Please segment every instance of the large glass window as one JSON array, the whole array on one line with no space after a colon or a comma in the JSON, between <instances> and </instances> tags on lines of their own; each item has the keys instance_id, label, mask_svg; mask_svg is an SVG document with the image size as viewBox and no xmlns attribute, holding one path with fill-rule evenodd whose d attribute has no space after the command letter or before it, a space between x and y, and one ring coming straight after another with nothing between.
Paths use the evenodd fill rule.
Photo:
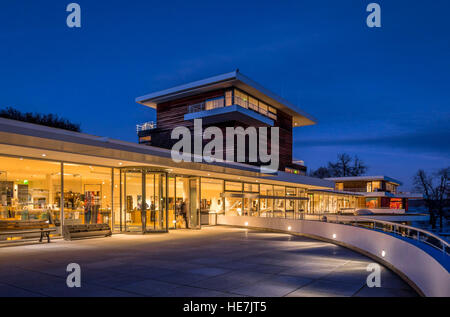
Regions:
<instances>
[{"instance_id":1,"label":"large glass window","mask_svg":"<svg viewBox=\"0 0 450 317\"><path fill-rule=\"evenodd\" d=\"M372 182L372 191L375 192L380 191L381 189L381 182L379 181L376 181Z\"/></svg>"},{"instance_id":2,"label":"large glass window","mask_svg":"<svg viewBox=\"0 0 450 317\"><path fill-rule=\"evenodd\" d=\"M262 217L272 217L273 215L273 206L274 202L273 195L273 186L271 185L265 184L261 184L260 187L260 210L259 215Z\"/></svg>"},{"instance_id":3,"label":"large glass window","mask_svg":"<svg viewBox=\"0 0 450 317\"><path fill-rule=\"evenodd\" d=\"M273 187L272 185L262 184L260 186L260 194L266 196L273 196Z\"/></svg>"},{"instance_id":4,"label":"large glass window","mask_svg":"<svg viewBox=\"0 0 450 317\"><path fill-rule=\"evenodd\" d=\"M243 198L241 197L226 196L225 199L225 215L228 216L242 216L243 214L243 207L242 202L243 204Z\"/></svg>"},{"instance_id":5,"label":"large glass window","mask_svg":"<svg viewBox=\"0 0 450 317\"><path fill-rule=\"evenodd\" d=\"M209 99L205 101L205 110L210 110L212 109L224 107L224 97L219 97L217 98Z\"/></svg>"},{"instance_id":6,"label":"large glass window","mask_svg":"<svg viewBox=\"0 0 450 317\"><path fill-rule=\"evenodd\" d=\"M65 163L64 164L64 213L65 219L64 224L85 224L106 223L110 224L112 211L111 204L111 168Z\"/></svg>"},{"instance_id":7,"label":"large glass window","mask_svg":"<svg viewBox=\"0 0 450 317\"><path fill-rule=\"evenodd\" d=\"M175 189L176 193L175 206L176 210L175 215L176 219L176 228L188 228L189 193L189 177L180 177L176 176L176 185Z\"/></svg>"},{"instance_id":8,"label":"large glass window","mask_svg":"<svg viewBox=\"0 0 450 317\"><path fill-rule=\"evenodd\" d=\"M248 95L238 90L234 90L234 98L235 104L240 106L244 108L248 108Z\"/></svg>"},{"instance_id":9,"label":"large glass window","mask_svg":"<svg viewBox=\"0 0 450 317\"><path fill-rule=\"evenodd\" d=\"M234 93L234 103L242 107L250 109L256 112L258 112L275 120L277 119L277 109L239 90L235 88Z\"/></svg>"},{"instance_id":10,"label":"large glass window","mask_svg":"<svg viewBox=\"0 0 450 317\"><path fill-rule=\"evenodd\" d=\"M244 192L254 192L258 193L259 191L259 186L258 184L244 183Z\"/></svg>"},{"instance_id":11,"label":"large glass window","mask_svg":"<svg viewBox=\"0 0 450 317\"><path fill-rule=\"evenodd\" d=\"M257 112L258 110L258 100L252 97L249 97L248 108Z\"/></svg>"},{"instance_id":12,"label":"large glass window","mask_svg":"<svg viewBox=\"0 0 450 317\"><path fill-rule=\"evenodd\" d=\"M275 120L277 119L277 110L274 108L269 106L268 109L268 117L269 117Z\"/></svg>"},{"instance_id":13,"label":"large glass window","mask_svg":"<svg viewBox=\"0 0 450 317\"><path fill-rule=\"evenodd\" d=\"M144 214L146 219L146 230L158 231L162 231L166 228L165 197L165 174L155 173L146 173L145 176L145 205L144 205L146 213Z\"/></svg>"},{"instance_id":14,"label":"large glass window","mask_svg":"<svg viewBox=\"0 0 450 317\"><path fill-rule=\"evenodd\" d=\"M222 192L223 194L223 180L220 180L208 178L201 178L201 208L202 218L209 217L209 213L223 213L224 206L223 201Z\"/></svg>"},{"instance_id":15,"label":"large glass window","mask_svg":"<svg viewBox=\"0 0 450 317\"><path fill-rule=\"evenodd\" d=\"M252 195L248 196L244 196L243 201L244 206L243 210L243 214L246 216L257 216L259 215L258 208L259 201L256 197L252 197Z\"/></svg>"},{"instance_id":16,"label":"large glass window","mask_svg":"<svg viewBox=\"0 0 450 317\"><path fill-rule=\"evenodd\" d=\"M175 177L173 176L169 176L168 179L168 198L167 196L168 202L168 228L171 229L175 229L176 227L175 205Z\"/></svg>"},{"instance_id":17,"label":"large glass window","mask_svg":"<svg viewBox=\"0 0 450 317\"><path fill-rule=\"evenodd\" d=\"M61 163L18 158L0 157L0 221L35 220L49 221L50 226L60 225Z\"/></svg>"},{"instance_id":18,"label":"large glass window","mask_svg":"<svg viewBox=\"0 0 450 317\"><path fill-rule=\"evenodd\" d=\"M276 196L276 198L274 201L273 211L274 217L279 217L284 218L285 216L285 187L283 186L274 186L274 196Z\"/></svg>"},{"instance_id":19,"label":"large glass window","mask_svg":"<svg viewBox=\"0 0 450 317\"><path fill-rule=\"evenodd\" d=\"M242 183L238 182L233 182L225 181L225 191L237 191L241 192L242 190Z\"/></svg>"},{"instance_id":20,"label":"large glass window","mask_svg":"<svg viewBox=\"0 0 450 317\"><path fill-rule=\"evenodd\" d=\"M297 201L293 199L289 199L289 197L295 197L296 195L296 189L287 187L286 190L286 204L285 208L286 218L294 219L294 214L296 202Z\"/></svg>"},{"instance_id":21,"label":"large glass window","mask_svg":"<svg viewBox=\"0 0 450 317\"><path fill-rule=\"evenodd\" d=\"M121 186L122 182L120 170L120 169L115 168L117 169L114 169L114 179L113 202L113 215L112 213L113 221L113 230L116 231L122 231L124 226L125 221L124 217L124 213L122 213L120 209L123 197L121 195L122 191Z\"/></svg>"},{"instance_id":22,"label":"large glass window","mask_svg":"<svg viewBox=\"0 0 450 317\"><path fill-rule=\"evenodd\" d=\"M167 210L166 199L167 195L166 188L166 174L161 172L154 171L141 168L128 168L122 170L122 175L123 189L124 196L122 200L122 208L125 212L125 219L124 231L146 232L151 231L166 231L168 227Z\"/></svg>"},{"instance_id":23,"label":"large glass window","mask_svg":"<svg viewBox=\"0 0 450 317\"><path fill-rule=\"evenodd\" d=\"M259 112L264 115L268 115L268 105L262 102L259 102Z\"/></svg>"},{"instance_id":24,"label":"large glass window","mask_svg":"<svg viewBox=\"0 0 450 317\"><path fill-rule=\"evenodd\" d=\"M229 90L225 92L225 106L231 106L232 104L232 92L233 91Z\"/></svg>"},{"instance_id":25,"label":"large glass window","mask_svg":"<svg viewBox=\"0 0 450 317\"><path fill-rule=\"evenodd\" d=\"M378 198L366 198L366 208L378 208L379 206L378 202Z\"/></svg>"}]
</instances>

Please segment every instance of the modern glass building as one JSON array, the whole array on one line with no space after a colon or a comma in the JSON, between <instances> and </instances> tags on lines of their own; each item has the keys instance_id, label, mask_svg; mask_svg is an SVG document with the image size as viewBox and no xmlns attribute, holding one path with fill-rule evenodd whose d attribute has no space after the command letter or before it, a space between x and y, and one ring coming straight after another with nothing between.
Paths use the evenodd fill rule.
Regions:
<instances>
[{"instance_id":1,"label":"modern glass building","mask_svg":"<svg viewBox=\"0 0 450 317\"><path fill-rule=\"evenodd\" d=\"M161 232L182 228L199 229L202 225L213 223L217 214L237 216L272 217L299 219L306 214L337 213L365 206L365 199L360 193L335 190L335 182L305 176L306 167L292 161L292 129L315 123L315 119L236 71L137 98L138 103L157 109L157 123L138 125L139 144L127 142L5 119L0 119L0 221L23 220L45 220L60 229L63 225L108 223L114 232ZM207 126L280 127L280 166L278 172L269 174L260 171L260 162L176 162L172 159L170 149L173 144L169 131L178 126L184 126L192 130L194 118L202 118Z\"/></svg>"}]
</instances>

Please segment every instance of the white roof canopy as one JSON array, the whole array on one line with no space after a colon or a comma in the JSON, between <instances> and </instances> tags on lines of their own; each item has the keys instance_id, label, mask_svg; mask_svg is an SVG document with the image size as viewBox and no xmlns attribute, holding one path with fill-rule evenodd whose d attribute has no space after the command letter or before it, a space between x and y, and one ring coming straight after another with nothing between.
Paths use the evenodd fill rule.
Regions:
<instances>
[{"instance_id":1,"label":"white roof canopy","mask_svg":"<svg viewBox=\"0 0 450 317\"><path fill-rule=\"evenodd\" d=\"M136 98L136 102L156 109L157 104L202 93L213 90L234 87L239 88L264 102L269 104L274 107L285 112L293 117L293 127L295 127L315 124L318 120L306 113L295 105L268 90L236 70L232 72L189 83L149 94Z\"/></svg>"}]
</instances>

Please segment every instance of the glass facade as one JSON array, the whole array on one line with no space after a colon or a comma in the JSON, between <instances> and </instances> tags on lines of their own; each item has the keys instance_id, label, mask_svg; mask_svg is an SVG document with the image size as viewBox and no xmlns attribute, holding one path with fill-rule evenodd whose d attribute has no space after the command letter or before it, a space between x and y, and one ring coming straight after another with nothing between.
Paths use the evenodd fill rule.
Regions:
<instances>
[{"instance_id":1,"label":"glass facade","mask_svg":"<svg viewBox=\"0 0 450 317\"><path fill-rule=\"evenodd\" d=\"M82 224L111 223L112 214L111 187L111 168L99 167L95 166L63 163L64 175L64 224L70 225L77 224Z\"/></svg>"},{"instance_id":2,"label":"glass facade","mask_svg":"<svg viewBox=\"0 0 450 317\"><path fill-rule=\"evenodd\" d=\"M234 104L238 105L244 108L250 109L274 120L277 120L277 112L276 108L270 106L265 103L238 89L233 89L234 97Z\"/></svg>"},{"instance_id":3,"label":"glass facade","mask_svg":"<svg viewBox=\"0 0 450 317\"><path fill-rule=\"evenodd\" d=\"M48 221L51 226L59 225L61 221L61 175L62 167L61 163L38 160L33 160L21 158L0 157L0 220L25 220L23 221L36 220Z\"/></svg>"},{"instance_id":4,"label":"glass facade","mask_svg":"<svg viewBox=\"0 0 450 317\"><path fill-rule=\"evenodd\" d=\"M125 214L125 217L122 230L132 232L156 232L167 231L168 225L167 208L166 181L167 177L166 173L144 168L126 168L121 170L122 178L122 191L124 194L122 204L122 210Z\"/></svg>"},{"instance_id":5,"label":"glass facade","mask_svg":"<svg viewBox=\"0 0 450 317\"><path fill-rule=\"evenodd\" d=\"M209 223L209 214L212 213L221 214L224 210L224 200L222 194L224 191L224 181L210 178L201 178L201 216L202 224L206 224Z\"/></svg>"},{"instance_id":6,"label":"glass facade","mask_svg":"<svg viewBox=\"0 0 450 317\"><path fill-rule=\"evenodd\" d=\"M224 95L215 98L207 99L202 102L195 104L191 104L188 108L190 113L201 111L214 109L234 105L238 105L244 108L249 109L255 112L259 113L272 119L277 121L277 109L271 106L239 89L234 88L234 89L225 90ZM143 142L150 141L146 139L142 139Z\"/></svg>"},{"instance_id":7,"label":"glass facade","mask_svg":"<svg viewBox=\"0 0 450 317\"><path fill-rule=\"evenodd\" d=\"M332 213L353 213L355 209L362 207L357 197L350 195L335 193L323 191L309 191L308 194L309 200L308 202L307 213L311 214Z\"/></svg>"},{"instance_id":8,"label":"glass facade","mask_svg":"<svg viewBox=\"0 0 450 317\"><path fill-rule=\"evenodd\" d=\"M169 174L163 170L149 167L118 168L14 157L0 157L0 221L23 221L35 220L46 221L60 233L61 225L108 223L114 232L164 232L170 229L196 229L210 222L211 214L222 214L235 216L274 217L297 219L303 219L305 214L336 213L359 207L358 200L354 195L340 195L324 191L309 191L305 188L236 181L229 181L216 178ZM375 201L362 199L362 204L372 205Z\"/></svg>"}]
</instances>

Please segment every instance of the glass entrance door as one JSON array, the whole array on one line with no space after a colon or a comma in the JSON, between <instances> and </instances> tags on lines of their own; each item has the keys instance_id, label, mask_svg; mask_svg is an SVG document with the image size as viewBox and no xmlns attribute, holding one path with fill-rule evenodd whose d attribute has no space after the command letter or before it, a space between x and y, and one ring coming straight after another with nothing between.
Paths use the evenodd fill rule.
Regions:
<instances>
[{"instance_id":1,"label":"glass entrance door","mask_svg":"<svg viewBox=\"0 0 450 317\"><path fill-rule=\"evenodd\" d=\"M246 216L258 216L258 199L250 197L245 197L245 195L243 199L244 203L243 205L244 207L243 215Z\"/></svg>"},{"instance_id":2,"label":"glass entrance door","mask_svg":"<svg viewBox=\"0 0 450 317\"><path fill-rule=\"evenodd\" d=\"M142 204L142 173L137 171L125 171L123 174L124 202L124 208L122 208L125 214L124 231L133 232L142 232L141 210Z\"/></svg>"},{"instance_id":3,"label":"glass entrance door","mask_svg":"<svg viewBox=\"0 0 450 317\"><path fill-rule=\"evenodd\" d=\"M199 178L195 177L189 179L189 228L194 229L200 229L201 226L200 221L200 189Z\"/></svg>"},{"instance_id":4,"label":"glass entrance door","mask_svg":"<svg viewBox=\"0 0 450 317\"><path fill-rule=\"evenodd\" d=\"M200 228L200 182L198 177L176 176L175 179L175 224L173 227L180 229L188 228L192 229L196 229Z\"/></svg>"},{"instance_id":5,"label":"glass entrance door","mask_svg":"<svg viewBox=\"0 0 450 317\"><path fill-rule=\"evenodd\" d=\"M125 218L124 231L131 232L163 232L167 231L167 215L166 184L167 178L166 173L150 171L144 168L127 168L122 171L123 175L123 193L124 191L123 204L121 209L125 214Z\"/></svg>"},{"instance_id":6,"label":"glass entrance door","mask_svg":"<svg viewBox=\"0 0 450 317\"><path fill-rule=\"evenodd\" d=\"M165 214L166 204L164 192L165 191L164 184L165 176L164 174L150 173L146 173L145 180L145 197L146 205L145 205L147 213L146 222L146 230L155 231L163 231L166 226L166 218Z\"/></svg>"}]
</instances>

